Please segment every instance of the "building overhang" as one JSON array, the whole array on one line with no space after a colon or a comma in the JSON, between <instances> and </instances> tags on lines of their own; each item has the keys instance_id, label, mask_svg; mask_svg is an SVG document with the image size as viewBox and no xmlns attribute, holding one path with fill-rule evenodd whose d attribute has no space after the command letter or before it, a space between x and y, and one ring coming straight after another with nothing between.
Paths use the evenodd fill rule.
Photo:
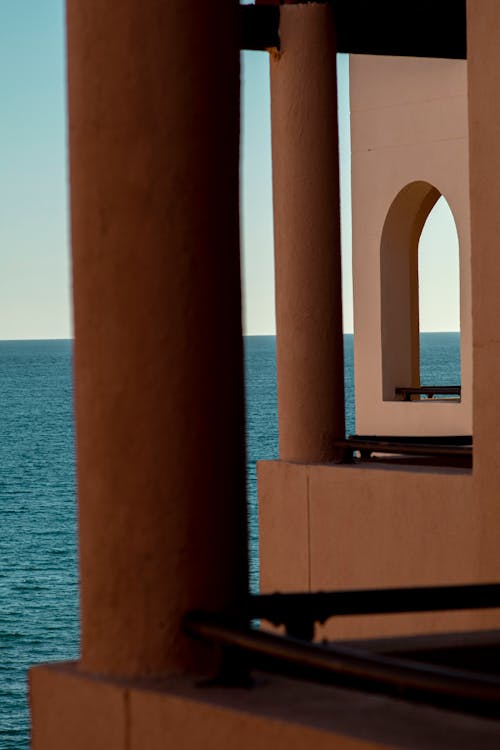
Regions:
<instances>
[{"instance_id":1,"label":"building overhang","mask_svg":"<svg viewBox=\"0 0 500 750\"><path fill-rule=\"evenodd\" d=\"M342 53L458 59L467 59L466 0L414 0L404 3L399 0L379 0L370 4L363 0L326 0L331 3L334 15L337 38L337 51ZM280 47L279 31L280 5L285 4L300 4L295 2L281 2L277 0L262 0L253 5L240 5L241 25L240 49L249 50L263 50Z\"/></svg>"}]
</instances>

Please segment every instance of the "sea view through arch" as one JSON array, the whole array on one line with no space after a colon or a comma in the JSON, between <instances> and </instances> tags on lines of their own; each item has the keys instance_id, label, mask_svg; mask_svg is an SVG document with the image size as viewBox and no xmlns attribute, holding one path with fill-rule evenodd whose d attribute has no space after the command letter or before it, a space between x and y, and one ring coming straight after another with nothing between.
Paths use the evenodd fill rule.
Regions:
<instances>
[{"instance_id":1,"label":"sea view through arch","mask_svg":"<svg viewBox=\"0 0 500 750\"><path fill-rule=\"evenodd\" d=\"M2 514L0 529L0 750L25 750L29 745L29 726L26 692L26 669L33 663L73 659L78 657L78 610L74 446L71 361L72 343L67 340L47 341L0 341L0 506ZM275 336L245 336L245 365L247 412L247 488L248 492L251 587L255 590L258 584L258 527L255 464L257 460L276 458L278 453L275 346ZM458 384L460 376L459 333L425 333L421 335L423 384ZM354 432L353 336L345 334L346 432Z\"/></svg>"}]
</instances>

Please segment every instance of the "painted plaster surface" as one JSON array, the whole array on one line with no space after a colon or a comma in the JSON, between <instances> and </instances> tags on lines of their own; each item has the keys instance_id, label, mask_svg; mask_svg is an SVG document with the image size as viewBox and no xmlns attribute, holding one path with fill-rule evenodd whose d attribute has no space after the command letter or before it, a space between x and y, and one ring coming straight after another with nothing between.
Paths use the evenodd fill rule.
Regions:
<instances>
[{"instance_id":1,"label":"painted plaster surface","mask_svg":"<svg viewBox=\"0 0 500 750\"><path fill-rule=\"evenodd\" d=\"M355 317L355 359L357 432L367 434L466 434L472 431L472 381L469 194L468 177L467 70L464 62L351 56L351 106L353 193L353 261ZM260 509L261 589L267 591L316 590L432 585L497 579L498 553L482 563L481 540L485 531L481 497L477 496L478 472L408 467L320 465L311 461L286 462L280 453L281 462L261 462L258 468ZM388 318L393 323L392 340L396 345L394 358L382 362L382 270L387 284L418 272L416 257L420 232L429 211L441 193L446 197L453 212L460 241L462 403L415 402L409 403L383 400L383 366L392 377L418 378L418 357L410 362L409 337L418 337L418 298L409 301L394 282ZM497 612L346 618L329 622L319 635L349 637L499 626ZM413 244L413 266L398 258L396 247L385 270L381 261L381 245L386 218L396 196L409 185L400 205L414 211L410 221L396 212L391 230L384 240L396 246L403 241ZM294 329L293 315L282 317L289 336ZM286 301L287 292L277 276L277 290ZM311 384L323 372L310 367ZM408 370L397 370L406 356ZM290 370L282 370L281 378L289 377Z\"/></svg>"},{"instance_id":2,"label":"painted plaster surface","mask_svg":"<svg viewBox=\"0 0 500 750\"><path fill-rule=\"evenodd\" d=\"M353 232L353 262L355 350L356 430L360 434L413 435L472 434L472 326L470 283L470 245L467 98L466 63L462 61L375 57L352 55L350 65ZM409 276L413 273L416 287L418 237L426 217L440 193L444 195L453 213L459 238L460 272L462 394L461 403L412 402L402 403L393 400L394 386L418 385L418 296L412 301L408 292ZM417 191L398 207L399 213L392 218L393 224L402 223L403 228L387 239L396 245L386 269L381 261L381 249L386 218L399 192L412 183L430 186L426 193ZM404 265L405 253L410 246L413 254L412 267ZM433 186L440 192L429 193Z\"/></svg>"},{"instance_id":3,"label":"painted plaster surface","mask_svg":"<svg viewBox=\"0 0 500 750\"><path fill-rule=\"evenodd\" d=\"M309 548L309 533L308 476L301 465L279 461L279 470L273 471L274 463L266 462L258 462L259 508L260 588L263 592L275 590L277 580L281 591L296 591L310 589Z\"/></svg>"},{"instance_id":4,"label":"painted plaster surface","mask_svg":"<svg viewBox=\"0 0 500 750\"><path fill-rule=\"evenodd\" d=\"M239 130L239 57L236 6L228 0L214 7L202 3L194 14L186 0L172 0L162 4L129 0L110 2L69 0L67 15L73 281L75 332L74 363L81 586L82 662L85 668L106 674L163 674L201 665L213 655L182 635L181 618L188 609L234 606L245 594L248 580L245 508L238 176Z\"/></svg>"},{"instance_id":5,"label":"painted plaster surface","mask_svg":"<svg viewBox=\"0 0 500 750\"><path fill-rule=\"evenodd\" d=\"M484 519L477 494L478 480L470 471L361 466L303 465L266 461L258 464L261 538L261 591L268 593L279 591L355 589L468 583L497 580L498 554L481 564L481 546L484 533ZM500 627L500 616L497 610L472 613L441 613L333 619L317 631L319 637L348 638ZM293 475L295 482L290 493L290 479Z\"/></svg>"},{"instance_id":6,"label":"painted plaster surface","mask_svg":"<svg viewBox=\"0 0 500 750\"><path fill-rule=\"evenodd\" d=\"M500 435L500 339L498 322L500 318L500 264L497 250L500 233L500 145L498 137L498 124L500 120L500 102L498 96L498 68L500 64L498 3L493 0L469 0L467 4L468 24L468 76L469 98L471 236L473 245L472 264L474 359L474 433L477 474L477 501L481 518L481 541L479 555L481 569L488 572L492 560L496 561L495 580L500 580L499 532L500 528L500 461L499 457Z\"/></svg>"},{"instance_id":7,"label":"painted plaster surface","mask_svg":"<svg viewBox=\"0 0 500 750\"><path fill-rule=\"evenodd\" d=\"M252 750L256 747L272 750L374 750L385 748L440 750L464 750L476 747L486 750L496 750L500 739L498 722L459 715L367 694L258 674L258 685L252 690L229 690L222 688L199 688L188 677L161 681L103 680L79 672L71 665L42 666L32 672L31 679L33 712L36 719L32 750L87 750L91 748L111 750L162 750L166 748L218 750L222 747ZM108 718L102 721L107 710Z\"/></svg>"},{"instance_id":8,"label":"painted plaster surface","mask_svg":"<svg viewBox=\"0 0 500 750\"><path fill-rule=\"evenodd\" d=\"M282 6L280 27L281 53L271 58L272 138L276 305L278 396L279 408L279 455L286 460L309 461L324 461L332 459L332 440L344 434L343 392L343 356L341 288L338 158L335 43L331 6L324 4Z\"/></svg>"}]
</instances>

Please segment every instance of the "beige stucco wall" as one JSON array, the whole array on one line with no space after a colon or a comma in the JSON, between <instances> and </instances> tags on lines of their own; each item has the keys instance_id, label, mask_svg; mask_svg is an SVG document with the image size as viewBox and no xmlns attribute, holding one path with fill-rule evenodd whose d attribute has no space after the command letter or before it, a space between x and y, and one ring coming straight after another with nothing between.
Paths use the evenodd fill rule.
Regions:
<instances>
[{"instance_id":1,"label":"beige stucco wall","mask_svg":"<svg viewBox=\"0 0 500 750\"><path fill-rule=\"evenodd\" d=\"M72 664L37 667L31 674L33 722L32 750L192 750L197 747L206 750L256 750L304 750L381 750L385 748L440 750L465 750L476 746L484 750L497 750L500 737L500 728L497 722L482 718L461 715L374 695L267 675L258 675L254 690L201 685L188 678L166 679L157 681L105 680L96 675L84 674Z\"/></svg>"},{"instance_id":2,"label":"beige stucco wall","mask_svg":"<svg viewBox=\"0 0 500 750\"><path fill-rule=\"evenodd\" d=\"M258 465L261 573L261 592L352 589L455 584L497 580L500 558L498 552L486 561L480 552L486 523L478 495L479 477L468 470L420 467L307 465L280 461L262 461ZM316 633L333 638L349 638L500 626L500 612L491 610L472 613L441 613L342 618L332 619Z\"/></svg>"},{"instance_id":3,"label":"beige stucco wall","mask_svg":"<svg viewBox=\"0 0 500 750\"><path fill-rule=\"evenodd\" d=\"M336 692L316 686L269 678L255 690L201 687L193 678L156 681L102 680L97 676L80 672L73 664L39 667L31 672L33 727L32 750L158 750L227 749L253 750L257 747L266 750L297 750L304 747L313 747L317 750L366 750L398 746L397 742L387 741L387 733L370 731L371 727L356 730L355 722L346 722L344 716L347 702L341 691L342 709L332 710L331 700L336 698ZM389 731L389 736L397 737L399 732Z\"/></svg>"},{"instance_id":4,"label":"beige stucco wall","mask_svg":"<svg viewBox=\"0 0 500 750\"><path fill-rule=\"evenodd\" d=\"M500 232L500 162L498 84L500 49L498 42L498 4L493 0L480 5L472 0L468 4L469 62L352 57L351 78L356 388L359 433L423 434L474 433L474 466L472 470L359 466L278 461L258 463L262 591L328 590L498 581L500 577L500 457L500 353L498 327L500 316L500 267L497 249ZM460 404L383 402L382 395L380 271L380 239L388 209L402 188L416 180L434 185L446 198L454 215L460 244L462 400ZM317 634L341 638L500 626L500 612L492 611L333 619Z\"/></svg>"},{"instance_id":5,"label":"beige stucco wall","mask_svg":"<svg viewBox=\"0 0 500 750\"><path fill-rule=\"evenodd\" d=\"M474 389L474 462L477 481L475 498L481 518L480 563L483 570L488 571L492 559L497 561L496 578L500 581L500 458L499 454L500 440L500 266L498 248L500 233L500 140L498 136L500 119L499 79L500 61L500 9L497 0L467 0L468 30L469 147L470 151L470 197L472 260Z\"/></svg>"},{"instance_id":6,"label":"beige stucco wall","mask_svg":"<svg viewBox=\"0 0 500 750\"><path fill-rule=\"evenodd\" d=\"M472 429L472 388L469 191L466 63L462 61L378 57L353 55L350 62L351 137L352 159L352 203L356 430L358 434L421 435L471 434ZM437 197L421 191L399 206L399 215L393 216L391 221L404 223L409 213L416 216L407 233L394 231L394 241L400 245L381 275L381 247L385 220L396 197L408 184L417 182L434 186L447 200L454 217L459 238L460 270L462 397L460 403L418 402L405 403L392 400L395 385L418 385L418 298L410 300L407 289L409 273L418 274L416 256L420 232L426 217ZM381 286L396 291L389 303L387 292L383 301L390 306L382 316ZM413 247L413 268L405 264L405 238ZM405 363L411 360L411 337L414 341L414 361L405 368ZM390 356L382 357L382 340ZM395 263L399 252L401 263Z\"/></svg>"}]
</instances>

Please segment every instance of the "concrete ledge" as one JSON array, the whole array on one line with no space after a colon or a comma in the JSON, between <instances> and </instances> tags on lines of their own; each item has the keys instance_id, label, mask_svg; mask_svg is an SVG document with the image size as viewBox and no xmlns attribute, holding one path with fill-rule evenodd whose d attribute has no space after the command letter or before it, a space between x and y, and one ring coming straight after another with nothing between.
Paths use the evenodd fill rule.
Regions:
<instances>
[{"instance_id":1,"label":"concrete ledge","mask_svg":"<svg viewBox=\"0 0 500 750\"><path fill-rule=\"evenodd\" d=\"M403 748L409 750L463 750L473 748L497 750L500 743L500 722L471 717L367 694L270 676L258 676L257 686L251 690L197 687L193 679L180 678L157 681L112 680L79 672L77 664L67 663L35 667L30 672L33 750L156 750L201 748L208 750L232 749L245 750L302 750L307 747L322 750L361 750L384 748Z\"/></svg>"}]
</instances>

